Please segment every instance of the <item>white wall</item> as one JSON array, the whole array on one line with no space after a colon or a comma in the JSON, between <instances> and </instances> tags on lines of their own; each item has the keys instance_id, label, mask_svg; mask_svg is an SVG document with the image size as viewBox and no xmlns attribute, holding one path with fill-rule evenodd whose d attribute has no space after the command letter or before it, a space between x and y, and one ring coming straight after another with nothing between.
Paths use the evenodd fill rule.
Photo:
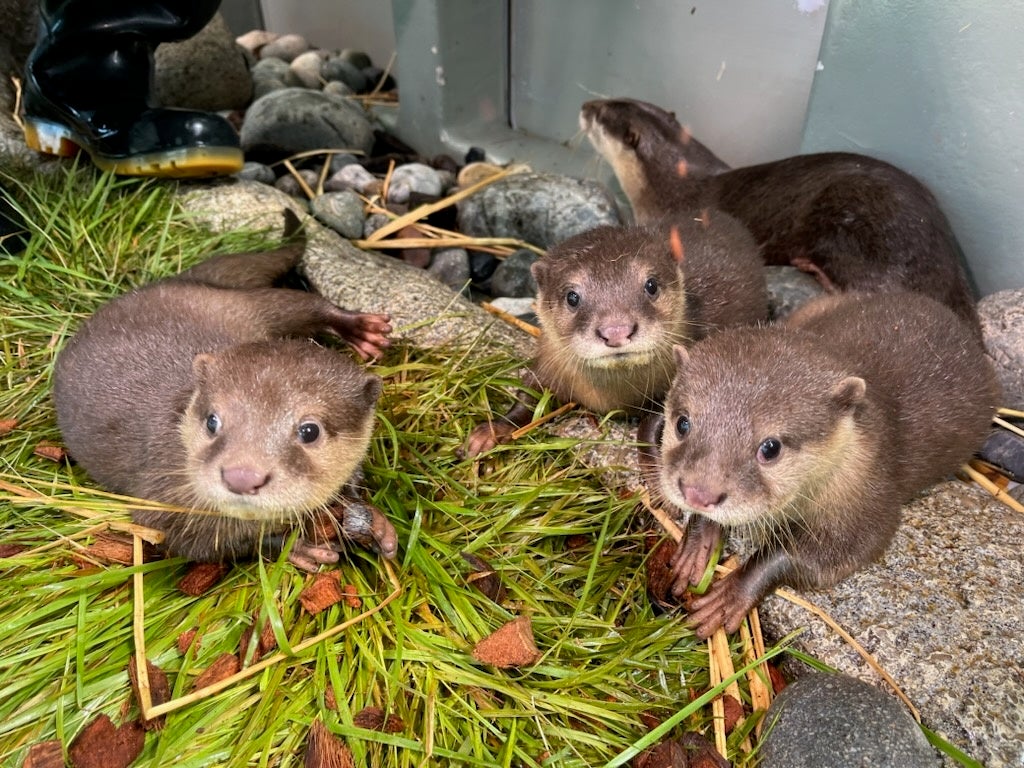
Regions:
<instances>
[{"instance_id":1,"label":"white wall","mask_svg":"<svg viewBox=\"0 0 1024 768\"><path fill-rule=\"evenodd\" d=\"M273 32L302 34L313 46L329 49L355 48L366 52L377 66L385 68L395 48L391 3L387 0L260 0L266 29Z\"/></svg>"}]
</instances>

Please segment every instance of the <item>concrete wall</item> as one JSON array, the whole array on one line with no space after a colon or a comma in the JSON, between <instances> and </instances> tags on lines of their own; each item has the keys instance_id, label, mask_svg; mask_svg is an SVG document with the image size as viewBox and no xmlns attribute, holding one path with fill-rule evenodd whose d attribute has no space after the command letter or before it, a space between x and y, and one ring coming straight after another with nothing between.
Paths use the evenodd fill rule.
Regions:
<instances>
[{"instance_id":1,"label":"concrete wall","mask_svg":"<svg viewBox=\"0 0 1024 768\"><path fill-rule=\"evenodd\" d=\"M301 34L313 45L329 49L355 48L367 52L377 66L385 67L395 49L391 4L385 0L260 0L266 29L270 31Z\"/></svg>"}]
</instances>

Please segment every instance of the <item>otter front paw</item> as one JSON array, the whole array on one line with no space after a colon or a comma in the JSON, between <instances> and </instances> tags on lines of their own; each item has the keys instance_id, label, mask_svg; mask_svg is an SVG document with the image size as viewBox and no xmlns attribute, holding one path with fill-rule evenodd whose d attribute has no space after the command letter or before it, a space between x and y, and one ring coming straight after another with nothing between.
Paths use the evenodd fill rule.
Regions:
<instances>
[{"instance_id":1,"label":"otter front paw","mask_svg":"<svg viewBox=\"0 0 1024 768\"><path fill-rule=\"evenodd\" d=\"M717 549L724 537L724 531L719 525L695 514L690 520L684 537L680 542L671 562L674 581L672 593L677 598L682 596L691 585L696 585L700 583L706 571L713 552Z\"/></svg>"},{"instance_id":2,"label":"otter front paw","mask_svg":"<svg viewBox=\"0 0 1024 768\"><path fill-rule=\"evenodd\" d=\"M312 573L318 572L320 565L337 563L339 559L339 553L331 547L312 543L300 537L294 544L288 555L288 561L301 570Z\"/></svg>"},{"instance_id":3,"label":"otter front paw","mask_svg":"<svg viewBox=\"0 0 1024 768\"><path fill-rule=\"evenodd\" d=\"M738 576L737 572L733 572L712 584L705 595L695 598L690 602L689 622L693 625L696 635L701 639L706 639L718 629L723 628L728 632L734 632L738 630L745 616L760 601L751 598Z\"/></svg>"},{"instance_id":4,"label":"otter front paw","mask_svg":"<svg viewBox=\"0 0 1024 768\"><path fill-rule=\"evenodd\" d=\"M332 329L354 349L361 359L366 360L379 358L390 345L389 335L393 330L390 324L390 316L386 314L365 313L339 309L331 324Z\"/></svg>"},{"instance_id":5,"label":"otter front paw","mask_svg":"<svg viewBox=\"0 0 1024 768\"><path fill-rule=\"evenodd\" d=\"M459 454L461 457L472 458L491 449L497 445L509 442L516 427L512 424L505 422L488 422L476 426L471 432Z\"/></svg>"}]
</instances>

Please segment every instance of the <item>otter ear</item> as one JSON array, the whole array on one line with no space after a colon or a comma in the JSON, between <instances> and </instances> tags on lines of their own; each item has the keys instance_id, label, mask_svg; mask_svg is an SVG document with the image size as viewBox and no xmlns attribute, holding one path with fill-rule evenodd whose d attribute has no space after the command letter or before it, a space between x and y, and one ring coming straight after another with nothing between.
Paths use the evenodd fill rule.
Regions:
<instances>
[{"instance_id":1,"label":"otter ear","mask_svg":"<svg viewBox=\"0 0 1024 768\"><path fill-rule=\"evenodd\" d=\"M194 378L199 382L205 381L209 376L211 371L217 362L214 354L202 353L197 355L193 358L192 367Z\"/></svg>"},{"instance_id":2,"label":"otter ear","mask_svg":"<svg viewBox=\"0 0 1024 768\"><path fill-rule=\"evenodd\" d=\"M866 391L866 382L861 377L849 376L840 381L833 389L831 395L833 401L841 408L846 409L851 408L859 403L864 399Z\"/></svg>"},{"instance_id":3,"label":"otter ear","mask_svg":"<svg viewBox=\"0 0 1024 768\"><path fill-rule=\"evenodd\" d=\"M673 348L675 359L676 359L677 367L682 368L688 365L690 358L688 350L682 345L675 345Z\"/></svg>"},{"instance_id":4,"label":"otter ear","mask_svg":"<svg viewBox=\"0 0 1024 768\"><path fill-rule=\"evenodd\" d=\"M369 406L374 406L376 403L382 391L382 382L381 378L375 375L368 375L365 379L362 392L365 402Z\"/></svg>"},{"instance_id":5,"label":"otter ear","mask_svg":"<svg viewBox=\"0 0 1024 768\"><path fill-rule=\"evenodd\" d=\"M549 260L542 258L532 263L530 269L531 273L538 284L544 282L545 276L549 266Z\"/></svg>"},{"instance_id":6,"label":"otter ear","mask_svg":"<svg viewBox=\"0 0 1024 768\"><path fill-rule=\"evenodd\" d=\"M633 149L637 148L640 142L640 134L631 126L624 132L623 139L623 143L627 146Z\"/></svg>"}]
</instances>

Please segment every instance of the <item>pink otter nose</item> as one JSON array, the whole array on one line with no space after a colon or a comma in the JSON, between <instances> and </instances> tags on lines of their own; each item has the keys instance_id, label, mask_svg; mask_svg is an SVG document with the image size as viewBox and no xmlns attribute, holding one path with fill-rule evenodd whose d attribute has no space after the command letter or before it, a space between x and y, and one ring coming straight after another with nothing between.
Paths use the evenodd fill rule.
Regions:
<instances>
[{"instance_id":1,"label":"pink otter nose","mask_svg":"<svg viewBox=\"0 0 1024 768\"><path fill-rule=\"evenodd\" d=\"M241 466L222 468L221 473L223 483L231 492L241 495L255 495L270 479L269 474L253 468Z\"/></svg>"},{"instance_id":2,"label":"pink otter nose","mask_svg":"<svg viewBox=\"0 0 1024 768\"><path fill-rule=\"evenodd\" d=\"M597 334L605 343L609 347L620 347L626 345L637 331L637 324L605 325L597 329Z\"/></svg>"},{"instance_id":3,"label":"pink otter nose","mask_svg":"<svg viewBox=\"0 0 1024 768\"><path fill-rule=\"evenodd\" d=\"M726 494L698 486L691 486L680 483L680 488L687 504L695 509L708 510L721 504L726 499Z\"/></svg>"}]
</instances>

